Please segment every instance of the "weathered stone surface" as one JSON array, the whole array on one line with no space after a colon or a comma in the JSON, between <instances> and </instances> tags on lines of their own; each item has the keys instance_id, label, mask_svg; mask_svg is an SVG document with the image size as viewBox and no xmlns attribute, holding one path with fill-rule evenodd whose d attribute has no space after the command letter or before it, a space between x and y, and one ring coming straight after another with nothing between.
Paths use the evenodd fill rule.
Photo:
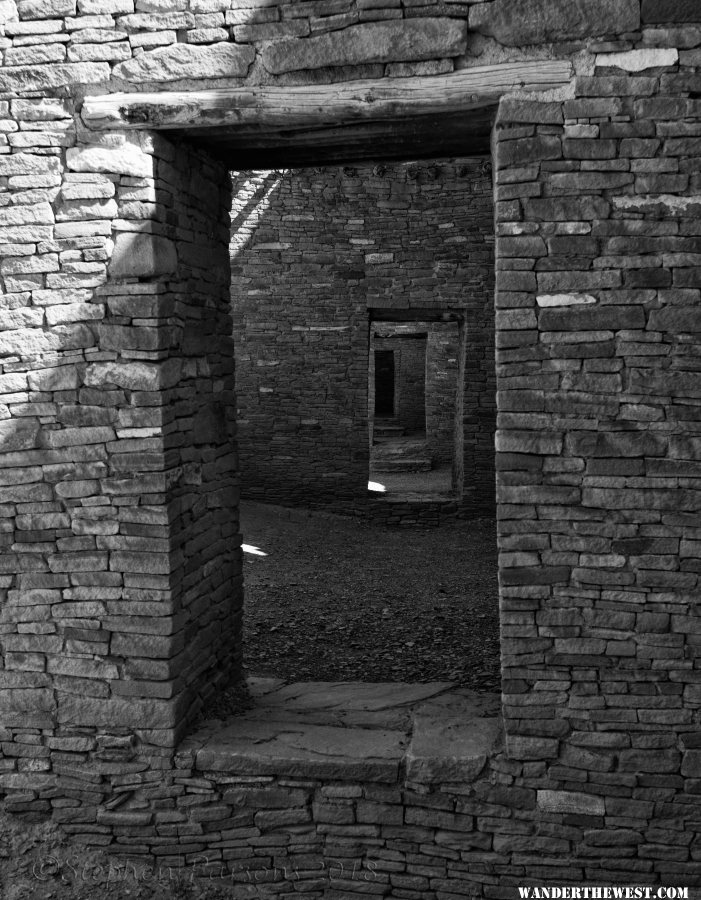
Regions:
<instances>
[{"instance_id":1,"label":"weathered stone surface","mask_svg":"<svg viewBox=\"0 0 701 900\"><path fill-rule=\"evenodd\" d=\"M137 83L142 82L164 82L193 79L239 78L246 75L255 55L253 48L225 43L218 43L210 46L203 45L180 44L145 52L134 58L117 65L114 70L114 77Z\"/></svg>"},{"instance_id":2,"label":"weathered stone surface","mask_svg":"<svg viewBox=\"0 0 701 900\"><path fill-rule=\"evenodd\" d=\"M673 48L646 48L617 53L598 54L596 58L596 66L611 66L634 72L639 72L650 68L675 65L678 61L678 51Z\"/></svg>"},{"instance_id":3,"label":"weathered stone surface","mask_svg":"<svg viewBox=\"0 0 701 900\"><path fill-rule=\"evenodd\" d=\"M458 719L431 716L417 712L414 717L411 743L406 753L405 762L407 780L413 783L434 784L449 782L470 783L480 775L490 755L494 751L500 732L499 718L487 719L466 715Z\"/></svg>"},{"instance_id":4,"label":"weathered stone surface","mask_svg":"<svg viewBox=\"0 0 701 900\"><path fill-rule=\"evenodd\" d=\"M170 387L177 383L180 377L182 365L180 360L173 358L160 363L149 363L137 361L126 363L109 362L92 364L87 367L85 374L85 384L96 387L101 387L112 384L129 390L152 391Z\"/></svg>"},{"instance_id":5,"label":"weathered stone surface","mask_svg":"<svg viewBox=\"0 0 701 900\"><path fill-rule=\"evenodd\" d=\"M17 20L18 16L17 8L15 0L0 0L0 25L13 20Z\"/></svg>"},{"instance_id":6,"label":"weathered stone surface","mask_svg":"<svg viewBox=\"0 0 701 900\"><path fill-rule=\"evenodd\" d=\"M109 65L103 62L80 62L78 63L57 63L42 65L7 67L0 70L0 91L14 93L49 89L78 84L98 84L109 80Z\"/></svg>"},{"instance_id":7,"label":"weathered stone surface","mask_svg":"<svg viewBox=\"0 0 701 900\"><path fill-rule=\"evenodd\" d=\"M588 432L574 431L567 435L566 446L573 455L581 455L588 458L597 457L617 458L624 457L660 456L664 454L666 447L666 442L664 437L646 429L603 433L594 431Z\"/></svg>"},{"instance_id":8,"label":"weathered stone surface","mask_svg":"<svg viewBox=\"0 0 701 900\"><path fill-rule=\"evenodd\" d=\"M494 37L499 42L508 46L542 43L554 40L569 40L597 35L614 34L634 30L639 26L640 10L638 0L519 0L518 4L511 0L497 0L493 3L477 4L470 7L469 29Z\"/></svg>"},{"instance_id":9,"label":"weathered stone surface","mask_svg":"<svg viewBox=\"0 0 701 900\"><path fill-rule=\"evenodd\" d=\"M509 430L496 432L495 444L497 452L512 453L545 454L558 455L562 448L563 439L562 434L549 434L536 431L523 431Z\"/></svg>"},{"instance_id":10,"label":"weathered stone surface","mask_svg":"<svg viewBox=\"0 0 701 900\"><path fill-rule=\"evenodd\" d=\"M46 391L69 390L77 388L80 382L80 378L79 373L76 367L68 365L64 365L41 370L37 370L28 374L28 381L30 389L36 391Z\"/></svg>"},{"instance_id":11,"label":"weathered stone surface","mask_svg":"<svg viewBox=\"0 0 701 900\"><path fill-rule=\"evenodd\" d=\"M536 298L537 304L540 308L585 305L596 303L596 299L592 294L578 293L569 293L567 294L544 294L540 295Z\"/></svg>"},{"instance_id":12,"label":"weathered stone surface","mask_svg":"<svg viewBox=\"0 0 701 900\"><path fill-rule=\"evenodd\" d=\"M117 235L109 271L114 278L137 277L151 277L175 273L178 265L176 249L172 241L155 235L135 233L123 233Z\"/></svg>"},{"instance_id":13,"label":"weathered stone surface","mask_svg":"<svg viewBox=\"0 0 701 900\"><path fill-rule=\"evenodd\" d=\"M18 6L18 10L22 20L43 19L59 18L66 16L74 16L76 12L76 0L19 0Z\"/></svg>"},{"instance_id":14,"label":"weathered stone surface","mask_svg":"<svg viewBox=\"0 0 701 900\"><path fill-rule=\"evenodd\" d=\"M642 328L645 324L645 313L642 306L595 306L591 305L581 306L573 306L544 308L539 313L538 324L541 331L595 330L615 330L635 328Z\"/></svg>"},{"instance_id":15,"label":"weathered stone surface","mask_svg":"<svg viewBox=\"0 0 701 900\"><path fill-rule=\"evenodd\" d=\"M537 790L537 806L545 812L602 816L605 812L605 805L603 797L599 797L577 792L544 790Z\"/></svg>"},{"instance_id":16,"label":"weathered stone surface","mask_svg":"<svg viewBox=\"0 0 701 900\"><path fill-rule=\"evenodd\" d=\"M86 172L118 174L135 177L152 177L154 173L154 162L153 157L143 151L137 141L128 140L115 146L85 146L77 148L72 148L67 151L67 165L70 170L77 172Z\"/></svg>"},{"instance_id":17,"label":"weathered stone surface","mask_svg":"<svg viewBox=\"0 0 701 900\"><path fill-rule=\"evenodd\" d=\"M331 66L355 65L374 62L427 60L432 58L456 56L464 52L466 45L466 24L453 19L423 18L419 20L407 20L356 25L340 31L309 38L278 42L265 48L262 57L265 68L273 74Z\"/></svg>"},{"instance_id":18,"label":"weathered stone surface","mask_svg":"<svg viewBox=\"0 0 701 900\"><path fill-rule=\"evenodd\" d=\"M199 771L218 771L240 774L277 775L309 777L349 778L392 783L396 781L400 761L403 756L403 732L365 729L350 729L319 725L295 725L289 722L246 722L243 717L234 727L223 730L197 753L196 766Z\"/></svg>"},{"instance_id":19,"label":"weathered stone surface","mask_svg":"<svg viewBox=\"0 0 701 900\"><path fill-rule=\"evenodd\" d=\"M698 306L668 306L661 309L651 311L648 323L648 330L655 331L662 331L676 333L693 333L701 331L701 312Z\"/></svg>"},{"instance_id":20,"label":"weathered stone surface","mask_svg":"<svg viewBox=\"0 0 701 900\"><path fill-rule=\"evenodd\" d=\"M178 719L176 703L162 700L146 700L131 698L102 698L80 697L58 691L58 722L73 726L106 727L110 728L128 726L134 727L135 722L141 722L146 727L154 729L175 727Z\"/></svg>"}]
</instances>

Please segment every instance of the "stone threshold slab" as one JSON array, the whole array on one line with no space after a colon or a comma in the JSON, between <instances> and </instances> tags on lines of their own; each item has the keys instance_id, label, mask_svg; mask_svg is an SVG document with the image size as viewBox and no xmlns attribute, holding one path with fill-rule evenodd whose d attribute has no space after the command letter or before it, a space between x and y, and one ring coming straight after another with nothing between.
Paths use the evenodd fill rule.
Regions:
<instances>
[{"instance_id":1,"label":"stone threshold slab","mask_svg":"<svg viewBox=\"0 0 701 900\"><path fill-rule=\"evenodd\" d=\"M234 775L295 777L391 783L427 784L474 781L501 740L499 695L475 693L446 682L422 684L336 682L305 682L286 684L274 679L249 679L249 690L255 701L253 708L226 720L211 720L183 743L178 754L178 764L204 772Z\"/></svg>"}]
</instances>

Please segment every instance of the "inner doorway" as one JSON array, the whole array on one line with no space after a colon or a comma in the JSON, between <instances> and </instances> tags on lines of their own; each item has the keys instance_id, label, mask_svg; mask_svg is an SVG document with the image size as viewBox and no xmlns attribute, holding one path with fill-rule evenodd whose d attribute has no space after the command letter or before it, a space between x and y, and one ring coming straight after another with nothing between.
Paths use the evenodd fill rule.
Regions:
<instances>
[{"instance_id":1,"label":"inner doorway","mask_svg":"<svg viewBox=\"0 0 701 900\"><path fill-rule=\"evenodd\" d=\"M375 417L392 417L395 413L395 355L393 350L374 350L375 362Z\"/></svg>"},{"instance_id":2,"label":"inner doorway","mask_svg":"<svg viewBox=\"0 0 701 900\"><path fill-rule=\"evenodd\" d=\"M390 320L377 310L373 312L378 318L371 322L368 389L369 471L368 489L371 494L384 495L387 499L448 500L459 496L462 488L462 384L464 372L461 356L461 317L426 311L427 320L399 319L400 315L411 315L407 310Z\"/></svg>"},{"instance_id":3,"label":"inner doorway","mask_svg":"<svg viewBox=\"0 0 701 900\"><path fill-rule=\"evenodd\" d=\"M291 681L449 681L471 689L492 690L498 685L498 624L494 520L487 511L479 524L442 517L444 507L458 508L467 429L474 447L479 439L477 406L493 410L493 211L491 181L480 160L461 159L417 162L233 173L234 195L231 254L233 331L236 347L238 434L242 480L241 522L245 592L244 657L248 674ZM421 458L420 490L400 489L391 479L415 478L416 472L376 473L386 495L367 491L371 456L393 450L394 437L411 445L403 460ZM473 453L474 462L493 467L492 431L484 454ZM466 340L469 326L471 340L467 389ZM484 478L493 498L493 476ZM400 516L402 531L390 526Z\"/></svg>"}]
</instances>

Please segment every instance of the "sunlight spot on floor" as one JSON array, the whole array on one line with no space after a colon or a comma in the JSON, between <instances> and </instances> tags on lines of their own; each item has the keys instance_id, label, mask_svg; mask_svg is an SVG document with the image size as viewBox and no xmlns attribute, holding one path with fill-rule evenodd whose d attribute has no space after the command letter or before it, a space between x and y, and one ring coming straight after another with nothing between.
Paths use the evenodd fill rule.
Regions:
<instances>
[{"instance_id":1,"label":"sunlight spot on floor","mask_svg":"<svg viewBox=\"0 0 701 900\"><path fill-rule=\"evenodd\" d=\"M368 490L375 492L386 492L386 486L378 482L372 481L368 481Z\"/></svg>"},{"instance_id":2,"label":"sunlight spot on floor","mask_svg":"<svg viewBox=\"0 0 701 900\"><path fill-rule=\"evenodd\" d=\"M255 545L243 543L241 546L244 553L259 556L267 556L268 554L257 547Z\"/></svg>"}]
</instances>

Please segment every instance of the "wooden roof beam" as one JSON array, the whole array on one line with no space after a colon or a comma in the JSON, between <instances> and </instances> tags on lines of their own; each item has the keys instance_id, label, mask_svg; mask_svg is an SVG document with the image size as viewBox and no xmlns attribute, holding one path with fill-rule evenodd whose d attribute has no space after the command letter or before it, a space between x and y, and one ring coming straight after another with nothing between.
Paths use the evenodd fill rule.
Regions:
<instances>
[{"instance_id":1,"label":"wooden roof beam","mask_svg":"<svg viewBox=\"0 0 701 900\"><path fill-rule=\"evenodd\" d=\"M567 85L573 76L571 62L562 60L535 60L474 67L441 76L375 79L327 85L299 86L251 86L199 91L117 93L85 97L81 115L87 127L96 130L151 129L184 132L191 130L232 130L239 135L325 127L365 122L407 119L431 114L467 112L495 105L503 94L518 91L544 91Z\"/></svg>"}]
</instances>

